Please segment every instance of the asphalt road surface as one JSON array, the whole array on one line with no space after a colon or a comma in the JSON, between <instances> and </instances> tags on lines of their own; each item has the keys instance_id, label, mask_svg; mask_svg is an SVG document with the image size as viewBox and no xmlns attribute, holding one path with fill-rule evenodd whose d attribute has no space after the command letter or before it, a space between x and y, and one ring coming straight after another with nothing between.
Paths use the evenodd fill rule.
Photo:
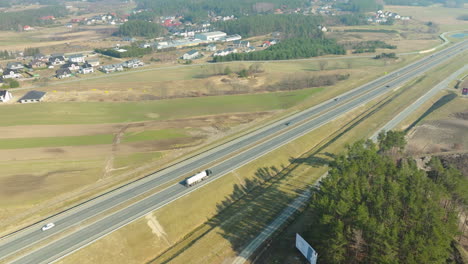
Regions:
<instances>
[{"instance_id":1,"label":"asphalt road surface","mask_svg":"<svg viewBox=\"0 0 468 264\"><path fill-rule=\"evenodd\" d=\"M51 218L46 222L54 222L56 226L48 231L41 231L41 226L45 223L39 223L23 230L17 232L0 240L0 261L20 250L27 250L39 242L53 235L62 233L63 237L37 249L31 250L11 263L47 263L58 259L92 242L148 213L161 207L213 181L239 167L331 121L422 74L434 67L454 57L468 48L468 41L463 41L373 81L314 107L308 109L225 144L173 166L148 176L143 179L124 186ZM158 192L85 226L79 225L85 220L99 215L139 195L146 193L163 184L186 175L205 169L207 164L220 161L211 168L213 175L207 180L189 189L180 183L172 185ZM70 227L81 227L71 231ZM262 140L262 144L254 144ZM243 149L233 156L231 155Z\"/></svg>"}]
</instances>

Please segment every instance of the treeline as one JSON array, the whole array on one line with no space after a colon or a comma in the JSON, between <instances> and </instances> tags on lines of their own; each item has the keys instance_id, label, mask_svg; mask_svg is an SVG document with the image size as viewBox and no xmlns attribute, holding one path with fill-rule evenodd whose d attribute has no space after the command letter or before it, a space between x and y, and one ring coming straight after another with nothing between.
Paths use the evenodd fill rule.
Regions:
<instances>
[{"instance_id":1,"label":"treeline","mask_svg":"<svg viewBox=\"0 0 468 264\"><path fill-rule=\"evenodd\" d=\"M446 263L453 252L451 244L457 232L457 215L456 210L463 201L466 207L466 191L462 187L466 187L466 178L463 178L460 172L452 168L444 168L435 157L430 164L432 170L428 172L418 169L415 161L409 158L396 158L388 153L398 153L398 147L390 145L387 151L380 150L370 141L361 141L347 147L347 153L337 156L330 166L328 177L322 180L319 191L314 192L310 205L313 212L308 223L306 237L318 252L320 263L346 264L351 263Z\"/></svg>"},{"instance_id":2,"label":"treeline","mask_svg":"<svg viewBox=\"0 0 468 264\"><path fill-rule=\"evenodd\" d=\"M14 59L16 56L12 53L6 50L2 51L0 51L0 59Z\"/></svg>"},{"instance_id":3,"label":"treeline","mask_svg":"<svg viewBox=\"0 0 468 264\"><path fill-rule=\"evenodd\" d=\"M219 30L227 33L228 34L238 34L244 37L248 37L268 34L274 32L281 32L283 38L300 37L305 37L314 38L321 37L323 33L317 27L324 22L322 16L307 16L295 14L287 15L275 15L271 14L269 15L259 15L242 17L236 20L232 20L228 21L215 23L214 26Z\"/></svg>"},{"instance_id":4,"label":"treeline","mask_svg":"<svg viewBox=\"0 0 468 264\"><path fill-rule=\"evenodd\" d=\"M382 53L380 54L375 56L374 59L383 59L387 58L392 59L397 59L398 57L397 58L396 53Z\"/></svg>"},{"instance_id":5,"label":"treeline","mask_svg":"<svg viewBox=\"0 0 468 264\"><path fill-rule=\"evenodd\" d=\"M49 24L54 22L50 20L42 20L39 18L46 16L53 16L57 18L67 15L67 11L65 7L61 6L49 6L45 7L14 12L0 12L0 30L22 30L22 27L26 25L33 26L37 26Z\"/></svg>"},{"instance_id":6,"label":"treeline","mask_svg":"<svg viewBox=\"0 0 468 264\"><path fill-rule=\"evenodd\" d=\"M335 8L336 7L344 11L359 12L365 12L376 11L380 9L383 9L383 5L374 0L350 0L348 1L335 4Z\"/></svg>"},{"instance_id":7,"label":"treeline","mask_svg":"<svg viewBox=\"0 0 468 264\"><path fill-rule=\"evenodd\" d=\"M25 56L33 56L39 54L40 54L40 49L38 48L25 48L23 54Z\"/></svg>"},{"instance_id":8,"label":"treeline","mask_svg":"<svg viewBox=\"0 0 468 264\"><path fill-rule=\"evenodd\" d=\"M287 77L283 79L279 82L275 84L269 85L266 89L270 91L287 91L296 90L315 87L330 86L335 85L337 82L348 79L350 75L348 74L330 74L326 75L313 76L305 75L292 75Z\"/></svg>"},{"instance_id":9,"label":"treeline","mask_svg":"<svg viewBox=\"0 0 468 264\"><path fill-rule=\"evenodd\" d=\"M152 48L141 48L134 46L125 46L120 48L127 50L124 52L120 52L114 49L95 49L95 52L105 55L117 58L135 57L139 57L143 56L152 52Z\"/></svg>"},{"instance_id":10,"label":"treeline","mask_svg":"<svg viewBox=\"0 0 468 264\"><path fill-rule=\"evenodd\" d=\"M327 25L343 25L350 26L365 25L370 24L368 23L366 15L365 15L361 13L354 13L350 14L345 14L334 16L330 16L326 17Z\"/></svg>"},{"instance_id":11,"label":"treeline","mask_svg":"<svg viewBox=\"0 0 468 264\"><path fill-rule=\"evenodd\" d=\"M226 56L216 56L212 59L215 62L233 61L244 60L282 60L306 58L319 56L329 54L334 54L341 55L345 54L345 50L342 45L337 44L335 40L331 39L321 39L299 38L294 38L290 39L287 39L279 43L264 50L245 53L233 53Z\"/></svg>"},{"instance_id":12,"label":"treeline","mask_svg":"<svg viewBox=\"0 0 468 264\"><path fill-rule=\"evenodd\" d=\"M145 21L139 20L132 20L126 22L120 26L118 31L116 33L117 35L122 36L133 37L137 36L141 37L152 38L163 36L167 31L161 25Z\"/></svg>"},{"instance_id":13,"label":"treeline","mask_svg":"<svg viewBox=\"0 0 468 264\"><path fill-rule=\"evenodd\" d=\"M192 19L199 20L208 18L208 14L226 16L233 15L237 17L248 15L270 12L277 8L287 7L288 8L294 8L303 7L310 3L306 0L271 0L267 1L259 0L225 0L221 1L217 0L196 0L192 1L182 0L136 0L137 4L137 8L149 10L158 16L171 15L175 15L192 16Z\"/></svg>"},{"instance_id":14,"label":"treeline","mask_svg":"<svg viewBox=\"0 0 468 264\"><path fill-rule=\"evenodd\" d=\"M383 41L377 40L372 40L372 41L352 42L348 42L340 43L347 49L353 49L353 53L358 53L375 52L377 48L391 49L395 49L398 47L394 45L391 45Z\"/></svg>"}]
</instances>

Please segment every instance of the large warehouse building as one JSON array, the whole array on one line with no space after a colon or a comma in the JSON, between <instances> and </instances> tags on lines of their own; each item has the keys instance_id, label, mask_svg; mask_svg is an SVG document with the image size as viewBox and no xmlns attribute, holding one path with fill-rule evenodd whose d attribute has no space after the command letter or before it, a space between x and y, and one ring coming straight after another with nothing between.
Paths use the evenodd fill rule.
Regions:
<instances>
[{"instance_id":1,"label":"large warehouse building","mask_svg":"<svg viewBox=\"0 0 468 264\"><path fill-rule=\"evenodd\" d=\"M217 41L222 39L227 36L227 34L223 32L219 31L215 31L213 32L209 32L196 34L195 37L195 38L207 41Z\"/></svg>"}]
</instances>

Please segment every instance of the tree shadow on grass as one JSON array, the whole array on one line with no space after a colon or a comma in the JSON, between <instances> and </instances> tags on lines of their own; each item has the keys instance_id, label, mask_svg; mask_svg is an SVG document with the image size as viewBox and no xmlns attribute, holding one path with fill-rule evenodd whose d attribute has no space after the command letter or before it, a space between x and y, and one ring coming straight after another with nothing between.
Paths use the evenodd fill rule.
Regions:
<instances>
[{"instance_id":1,"label":"tree shadow on grass","mask_svg":"<svg viewBox=\"0 0 468 264\"><path fill-rule=\"evenodd\" d=\"M219 234L227 240L238 254L245 245L257 235L269 221L265 221L264 216L271 215L271 212L278 211L278 208L285 208L294 197L294 192L300 193L309 187L305 185L303 190L278 188L277 182L289 176L289 168L282 165L279 168L275 166L258 168L251 179L245 179L240 183L234 184L232 193L226 196L222 202L216 203L217 215L209 219L201 226L195 229L192 233L188 234L184 240L189 242L182 246L168 250L148 263L169 263L176 257L205 236L215 228L220 228ZM217 245L213 245L214 251Z\"/></svg>"}]
</instances>

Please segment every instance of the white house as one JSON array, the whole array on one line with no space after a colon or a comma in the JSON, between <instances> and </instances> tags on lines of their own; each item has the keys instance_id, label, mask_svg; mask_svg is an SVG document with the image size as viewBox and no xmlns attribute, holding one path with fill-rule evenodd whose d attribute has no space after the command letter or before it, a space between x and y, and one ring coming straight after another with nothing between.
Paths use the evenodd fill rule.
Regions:
<instances>
[{"instance_id":1,"label":"white house","mask_svg":"<svg viewBox=\"0 0 468 264\"><path fill-rule=\"evenodd\" d=\"M182 58L185 60L189 60L194 59L200 56L199 52L196 50L192 50L188 52L183 55Z\"/></svg>"},{"instance_id":2,"label":"white house","mask_svg":"<svg viewBox=\"0 0 468 264\"><path fill-rule=\"evenodd\" d=\"M100 70L107 74L108 73L109 73L117 71L123 71L123 67L122 64L113 64L109 65L105 65L101 66Z\"/></svg>"},{"instance_id":3,"label":"white house","mask_svg":"<svg viewBox=\"0 0 468 264\"><path fill-rule=\"evenodd\" d=\"M5 70L3 73L3 74L2 78L5 79L11 79L9 78L14 79L20 78L23 76L16 70Z\"/></svg>"},{"instance_id":4,"label":"white house","mask_svg":"<svg viewBox=\"0 0 468 264\"><path fill-rule=\"evenodd\" d=\"M134 58L136 59L133 59L126 61L123 63L122 64L123 67L130 68L136 68L140 67L144 65L144 63L138 59Z\"/></svg>"},{"instance_id":5,"label":"white house","mask_svg":"<svg viewBox=\"0 0 468 264\"><path fill-rule=\"evenodd\" d=\"M30 91L22 97L19 101L21 103L30 103L39 102L43 100L45 96L46 92L31 90L33 91Z\"/></svg>"},{"instance_id":6,"label":"white house","mask_svg":"<svg viewBox=\"0 0 468 264\"><path fill-rule=\"evenodd\" d=\"M61 67L63 68L67 68L71 71L76 71L80 70L80 65L79 67L78 63L69 62L67 63Z\"/></svg>"},{"instance_id":7,"label":"white house","mask_svg":"<svg viewBox=\"0 0 468 264\"><path fill-rule=\"evenodd\" d=\"M13 98L12 94L9 91L5 90L0 90L0 102L7 102Z\"/></svg>"},{"instance_id":8,"label":"white house","mask_svg":"<svg viewBox=\"0 0 468 264\"><path fill-rule=\"evenodd\" d=\"M87 74L95 72L94 71L94 70L93 66L88 63L85 63L81 68L79 71L79 73L83 74Z\"/></svg>"},{"instance_id":9,"label":"white house","mask_svg":"<svg viewBox=\"0 0 468 264\"><path fill-rule=\"evenodd\" d=\"M85 61L85 57L81 54L75 54L68 56L70 62L79 63L84 63Z\"/></svg>"},{"instance_id":10,"label":"white house","mask_svg":"<svg viewBox=\"0 0 468 264\"><path fill-rule=\"evenodd\" d=\"M71 71L67 68L61 68L63 69L58 69L56 72L56 77L60 79L71 77Z\"/></svg>"},{"instance_id":11,"label":"white house","mask_svg":"<svg viewBox=\"0 0 468 264\"><path fill-rule=\"evenodd\" d=\"M216 51L217 48L215 44L209 44L206 48L207 51Z\"/></svg>"},{"instance_id":12,"label":"white house","mask_svg":"<svg viewBox=\"0 0 468 264\"><path fill-rule=\"evenodd\" d=\"M246 48L250 47L250 42L248 41L236 40L234 41L233 42L233 46L236 47L242 48Z\"/></svg>"},{"instance_id":13,"label":"white house","mask_svg":"<svg viewBox=\"0 0 468 264\"><path fill-rule=\"evenodd\" d=\"M237 49L230 48L226 48L228 49L220 50L216 51L213 55L214 56L224 56L228 55L232 53L237 53Z\"/></svg>"},{"instance_id":14,"label":"white house","mask_svg":"<svg viewBox=\"0 0 468 264\"><path fill-rule=\"evenodd\" d=\"M64 56L60 55L58 56L51 56L49 59L49 64L52 65L60 65L65 64L65 60Z\"/></svg>"}]
</instances>

